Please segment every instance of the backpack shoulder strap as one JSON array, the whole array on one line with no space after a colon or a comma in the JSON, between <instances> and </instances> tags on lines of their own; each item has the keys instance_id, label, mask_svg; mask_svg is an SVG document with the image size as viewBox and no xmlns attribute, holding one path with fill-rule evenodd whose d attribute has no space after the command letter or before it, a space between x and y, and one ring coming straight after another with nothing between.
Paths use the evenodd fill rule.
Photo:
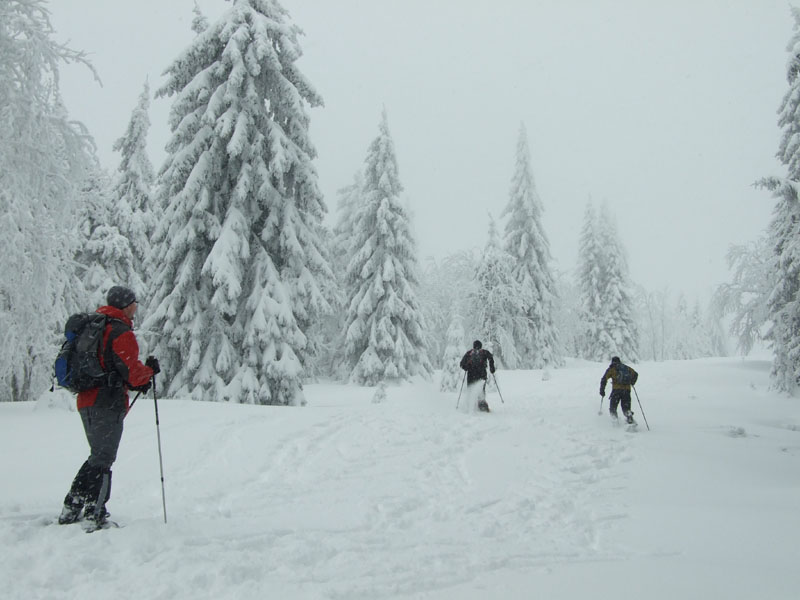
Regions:
<instances>
[{"instance_id":1,"label":"backpack shoulder strap","mask_svg":"<svg viewBox=\"0 0 800 600\"><path fill-rule=\"evenodd\" d=\"M113 349L112 344L115 339L124 333L132 329L122 320L104 315L106 324L104 329L103 336L100 341L101 347L100 351L103 357L103 366L105 371L108 372L111 370L113 363ZM107 337L105 333L106 329L110 329Z\"/></svg>"}]
</instances>

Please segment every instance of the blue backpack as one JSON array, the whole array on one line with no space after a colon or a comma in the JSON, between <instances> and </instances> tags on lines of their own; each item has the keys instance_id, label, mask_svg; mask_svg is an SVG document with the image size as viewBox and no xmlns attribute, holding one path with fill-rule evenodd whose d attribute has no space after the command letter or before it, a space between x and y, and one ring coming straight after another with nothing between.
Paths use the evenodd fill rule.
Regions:
<instances>
[{"instance_id":1,"label":"blue backpack","mask_svg":"<svg viewBox=\"0 0 800 600\"><path fill-rule=\"evenodd\" d=\"M65 325L65 338L54 364L54 374L59 386L63 387L74 393L80 392L103 385L108 380L108 375L101 365L100 360L100 354L104 331L109 319L106 315L95 313L78 313L70 316Z\"/></svg>"}]
</instances>

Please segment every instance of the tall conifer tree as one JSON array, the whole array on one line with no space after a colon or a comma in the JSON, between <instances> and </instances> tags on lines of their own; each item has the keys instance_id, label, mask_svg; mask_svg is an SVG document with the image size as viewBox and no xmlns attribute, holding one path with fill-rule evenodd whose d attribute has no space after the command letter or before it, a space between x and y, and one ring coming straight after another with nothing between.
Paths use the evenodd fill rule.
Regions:
<instances>
[{"instance_id":1,"label":"tall conifer tree","mask_svg":"<svg viewBox=\"0 0 800 600\"><path fill-rule=\"evenodd\" d=\"M771 343L773 354L773 364L772 375L777 388L794 394L800 386L800 242L800 118L800 9L791 7L794 20L794 32L787 47L789 58L787 65L787 79L789 87L780 106L778 124L784 130L777 155L786 169L786 177L769 177L758 182L772 192L777 201L768 233L774 251L776 271L772 280L774 284L768 299L768 309L771 325L765 337Z\"/></svg>"},{"instance_id":2,"label":"tall conifer tree","mask_svg":"<svg viewBox=\"0 0 800 600\"><path fill-rule=\"evenodd\" d=\"M535 186L526 131L523 124L520 129L517 147L516 164L511 185L509 202L503 214L508 216L505 228L505 250L512 258L512 273L519 285L523 303L523 312L514 333L522 368L539 368L564 364L558 348L557 334L554 321L554 302L556 298L555 281L550 268L551 258L549 244L541 222L543 207Z\"/></svg>"},{"instance_id":3,"label":"tall conifer tree","mask_svg":"<svg viewBox=\"0 0 800 600\"><path fill-rule=\"evenodd\" d=\"M322 100L294 63L301 57L298 27L290 23L287 11L276 0L233 0L231 8L199 34L166 71L167 82L158 92L158 96L175 96L170 117L172 136L167 146L168 156L160 172L158 199L165 211L155 231L151 267L155 273L146 329L155 337L155 352L162 359L171 394L247 403L303 405L302 380L308 347L307 332L315 316L328 308L321 281L332 276L321 247L320 230L325 209L312 160L316 154L308 135L309 119L306 106L321 106Z\"/></svg>"},{"instance_id":4,"label":"tall conifer tree","mask_svg":"<svg viewBox=\"0 0 800 600\"><path fill-rule=\"evenodd\" d=\"M582 358L593 360L600 360L604 358L597 348L599 339L602 332L602 317L604 308L601 295L603 284L604 270L596 214L590 199L586 206L579 241L578 267L577 271L578 287L580 298L580 316L581 326L577 344Z\"/></svg>"},{"instance_id":5,"label":"tall conifer tree","mask_svg":"<svg viewBox=\"0 0 800 600\"><path fill-rule=\"evenodd\" d=\"M114 221L121 234L128 238L134 259L134 268L140 282L145 281L144 270L145 259L150 247L150 241L155 225L155 217L152 204L152 194L155 177L152 164L147 154L146 143L150 125L149 115L150 97L149 84L146 82L134 109L125 132L114 144L113 149L121 154L121 159L111 193L111 212L115 217ZM126 283L134 288L141 297L149 296L141 284L136 284L133 280Z\"/></svg>"},{"instance_id":6,"label":"tall conifer tree","mask_svg":"<svg viewBox=\"0 0 800 600\"><path fill-rule=\"evenodd\" d=\"M578 271L578 281L581 303L582 338L580 345L583 358L600 361L608 361L614 354L632 362L639 360L639 343L634 304L626 257L616 227L609 216L605 204L597 214L589 201L586 208L580 239Z\"/></svg>"},{"instance_id":7,"label":"tall conifer tree","mask_svg":"<svg viewBox=\"0 0 800 600\"><path fill-rule=\"evenodd\" d=\"M117 223L126 221L120 219L119 207L110 200L110 188L108 176L97 164L85 179L80 194L76 232L75 237L80 244L75 256L75 263L81 267L80 276L89 301L88 308L93 309L104 304L108 289L113 285L124 285L135 289L140 298L144 295L143 284L136 267L138 263L133 251L129 236L122 234Z\"/></svg>"},{"instance_id":8,"label":"tall conifer tree","mask_svg":"<svg viewBox=\"0 0 800 600\"><path fill-rule=\"evenodd\" d=\"M603 205L600 215L599 222L604 239L601 266L602 277L599 297L600 309L600 324L594 356L599 360L609 360L614 355L618 355L628 361L635 362L639 360L639 338L635 310L635 306L626 255L615 222L610 218L608 208Z\"/></svg>"},{"instance_id":9,"label":"tall conifer tree","mask_svg":"<svg viewBox=\"0 0 800 600\"><path fill-rule=\"evenodd\" d=\"M522 292L511 270L511 259L501 246L495 221L490 216L488 240L475 275L475 284L473 290L468 297L470 320L477 327L477 336L486 348L493 352L500 365L509 369L516 369L520 364L520 358L516 346L513 333L520 325L524 303Z\"/></svg>"},{"instance_id":10,"label":"tall conifer tree","mask_svg":"<svg viewBox=\"0 0 800 600\"><path fill-rule=\"evenodd\" d=\"M389 130L385 109L379 125L379 134L369 146L364 168L360 207L356 215L352 257L347 272L349 299L345 341L347 357L352 368L350 379L362 385L375 385L382 381L404 380L416 375L430 376L431 369L424 340L424 319L417 299L418 261L408 213L400 201L401 185L393 142Z\"/></svg>"},{"instance_id":11,"label":"tall conifer tree","mask_svg":"<svg viewBox=\"0 0 800 600\"><path fill-rule=\"evenodd\" d=\"M346 280L347 267L352 256L352 244L355 237L355 216L359 206L362 183L361 173L357 172L352 183L338 190L337 219L332 231L327 232L326 238L330 249L330 262L334 276L333 287L329 293L332 312L320 320L316 329L319 333L317 372L342 380L349 377L350 369L342 359L347 315L346 314L347 303Z\"/></svg>"}]
</instances>

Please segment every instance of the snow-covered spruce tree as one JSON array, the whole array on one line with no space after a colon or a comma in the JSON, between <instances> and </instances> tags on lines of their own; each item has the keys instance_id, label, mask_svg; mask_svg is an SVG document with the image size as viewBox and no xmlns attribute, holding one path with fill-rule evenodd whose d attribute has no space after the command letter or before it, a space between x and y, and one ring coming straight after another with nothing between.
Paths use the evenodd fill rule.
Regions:
<instances>
[{"instance_id":1,"label":"snow-covered spruce tree","mask_svg":"<svg viewBox=\"0 0 800 600\"><path fill-rule=\"evenodd\" d=\"M550 268L551 258L549 244L541 222L543 207L534 183L526 130L522 124L517 145L516 163L511 185L509 201L503 214L508 216L505 228L505 250L512 258L512 273L519 285L523 303L523 312L514 335L521 362L519 366L525 368L538 368L563 365L555 324L554 307L557 295L555 281Z\"/></svg>"},{"instance_id":2,"label":"snow-covered spruce tree","mask_svg":"<svg viewBox=\"0 0 800 600\"><path fill-rule=\"evenodd\" d=\"M446 346L442 358L442 365L440 383L440 390L445 392L450 391L457 391L461 385L466 373L460 368L460 361L465 351L466 345L466 341L462 317L457 311L453 311L451 320L446 337Z\"/></svg>"},{"instance_id":3,"label":"snow-covered spruce tree","mask_svg":"<svg viewBox=\"0 0 800 600\"><path fill-rule=\"evenodd\" d=\"M150 125L148 112L150 104L149 84L145 83L124 135L114 143L113 149L122 155L111 193L111 212L115 217L114 221L121 234L128 239L134 260L133 266L139 280L134 288L134 281L128 281L129 285L143 298L148 295L142 284L146 279L144 269L145 259L150 247L150 240L155 226L156 216L153 209L152 192L155 178L152 165L146 152L146 140Z\"/></svg>"},{"instance_id":4,"label":"snow-covered spruce tree","mask_svg":"<svg viewBox=\"0 0 800 600\"><path fill-rule=\"evenodd\" d=\"M604 283L604 259L601 246L597 218L590 199L586 207L579 242L577 277L580 300L580 318L581 326L577 341L577 345L580 350L580 357L590 360L607 360L604 341L600 339L603 334L601 326L605 309L602 294Z\"/></svg>"},{"instance_id":5,"label":"snow-covered spruce tree","mask_svg":"<svg viewBox=\"0 0 800 600\"><path fill-rule=\"evenodd\" d=\"M399 199L402 188L399 178L395 151L384 109L379 126L379 134L370 145L365 160L361 206L357 213L353 244L353 254L347 272L348 305L345 344L346 355L351 369L350 380L361 385L375 385L382 381L405 380L415 375L430 376L431 369L424 340L424 320L417 298L418 268L415 244L411 234L409 214Z\"/></svg>"},{"instance_id":6,"label":"snow-covered spruce tree","mask_svg":"<svg viewBox=\"0 0 800 600\"><path fill-rule=\"evenodd\" d=\"M475 273L475 285L467 300L468 322L474 325L474 338L482 341L484 347L493 353L500 366L509 369L519 368L520 359L514 340L513 333L521 318L524 303L519 285L512 273L512 258L502 249L494 219L490 215L488 241Z\"/></svg>"},{"instance_id":7,"label":"snow-covered spruce tree","mask_svg":"<svg viewBox=\"0 0 800 600\"><path fill-rule=\"evenodd\" d=\"M625 252L616 227L607 208L603 206L598 220L604 236L601 260L601 282L599 302L601 306L595 360L610 359L612 355L617 355L631 362L637 362L639 358L639 338L634 301Z\"/></svg>"},{"instance_id":8,"label":"snow-covered spruce tree","mask_svg":"<svg viewBox=\"0 0 800 600\"><path fill-rule=\"evenodd\" d=\"M773 353L772 376L777 389L794 394L800 386L800 242L800 143L800 9L791 7L794 20L794 32L787 47L789 58L787 65L787 78L789 87L780 106L778 124L784 130L777 155L786 169L786 177L768 177L757 183L770 190L777 201L773 211L773 217L768 229L768 235L775 254L775 272L772 279L773 285L767 304L771 325L765 336L771 345Z\"/></svg>"},{"instance_id":9,"label":"snow-covered spruce tree","mask_svg":"<svg viewBox=\"0 0 800 600\"><path fill-rule=\"evenodd\" d=\"M632 289L629 279L627 261L615 226L607 214L607 208L603 207L596 216L590 201L588 201L579 243L578 283L581 300L581 319L583 323L580 345L583 349L582 356L588 360L607 361L613 355L618 355L631 362L637 361L639 356L638 343L638 333Z\"/></svg>"},{"instance_id":10,"label":"snow-covered spruce tree","mask_svg":"<svg viewBox=\"0 0 800 600\"><path fill-rule=\"evenodd\" d=\"M86 291L89 302L87 309L93 309L104 304L108 289L114 285L124 285L134 289L139 297L143 297L143 284L136 267L137 262L128 237L122 234L116 224L121 221L117 205L109 200L110 185L108 176L96 165L88 174L81 189L78 210L78 222L75 236L79 243L74 260L80 267L80 278Z\"/></svg>"},{"instance_id":11,"label":"snow-covered spruce tree","mask_svg":"<svg viewBox=\"0 0 800 600\"><path fill-rule=\"evenodd\" d=\"M21 401L34 399L49 383L58 339L63 337L63 324L68 314L85 304L72 260L75 249L73 231L77 198L82 180L93 159L93 142L83 126L69 118L61 100L58 83L59 64L63 62L87 63L82 54L56 42L44 0L5 0L0 3L0 181L0 253L3 258L3 271L0 280L0 329L3 333L3 343L0 347L0 401Z\"/></svg>"},{"instance_id":12,"label":"snow-covered spruce tree","mask_svg":"<svg viewBox=\"0 0 800 600\"><path fill-rule=\"evenodd\" d=\"M173 135L167 145L168 156L159 174L157 201L164 209L155 231L149 270L153 273L145 329L164 368L170 394L202 399L261 404L304 405L302 385L308 342L306 334L316 315L328 309L320 281L333 276L321 250L320 226L325 210L312 161L316 153L308 137L309 117L305 106L321 106L322 100L294 63L300 58L299 27L289 23L288 12L275 0L233 0L231 7L191 42L166 71L167 82L156 95L175 96L169 120Z\"/></svg>"}]
</instances>

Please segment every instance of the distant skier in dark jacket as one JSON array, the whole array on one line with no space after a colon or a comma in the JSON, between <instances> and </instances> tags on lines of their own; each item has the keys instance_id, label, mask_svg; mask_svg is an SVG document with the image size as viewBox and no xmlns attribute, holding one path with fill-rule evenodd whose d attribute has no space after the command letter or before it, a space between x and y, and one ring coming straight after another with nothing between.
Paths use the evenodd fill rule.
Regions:
<instances>
[{"instance_id":1,"label":"distant skier in dark jacket","mask_svg":"<svg viewBox=\"0 0 800 600\"><path fill-rule=\"evenodd\" d=\"M491 373L495 373L495 367L494 358L491 352L482 348L482 343L477 339L473 344L473 348L465 353L460 362L460 367L466 371L466 375L469 395L469 387L478 382L483 381L483 385L478 394L478 409L489 413L489 407L485 397L485 388L488 376L487 373L487 362Z\"/></svg>"},{"instance_id":2,"label":"distant skier in dark jacket","mask_svg":"<svg viewBox=\"0 0 800 600\"><path fill-rule=\"evenodd\" d=\"M600 393L601 397L605 397L605 388L608 379L612 379L612 391L609 397L609 410L611 415L614 419L618 419L617 408L621 402L622 409L628 423L635 424L631 407L631 386L635 384L638 378L638 373L631 367L622 363L618 356L614 356L609 366L601 379L600 386Z\"/></svg>"}]
</instances>

